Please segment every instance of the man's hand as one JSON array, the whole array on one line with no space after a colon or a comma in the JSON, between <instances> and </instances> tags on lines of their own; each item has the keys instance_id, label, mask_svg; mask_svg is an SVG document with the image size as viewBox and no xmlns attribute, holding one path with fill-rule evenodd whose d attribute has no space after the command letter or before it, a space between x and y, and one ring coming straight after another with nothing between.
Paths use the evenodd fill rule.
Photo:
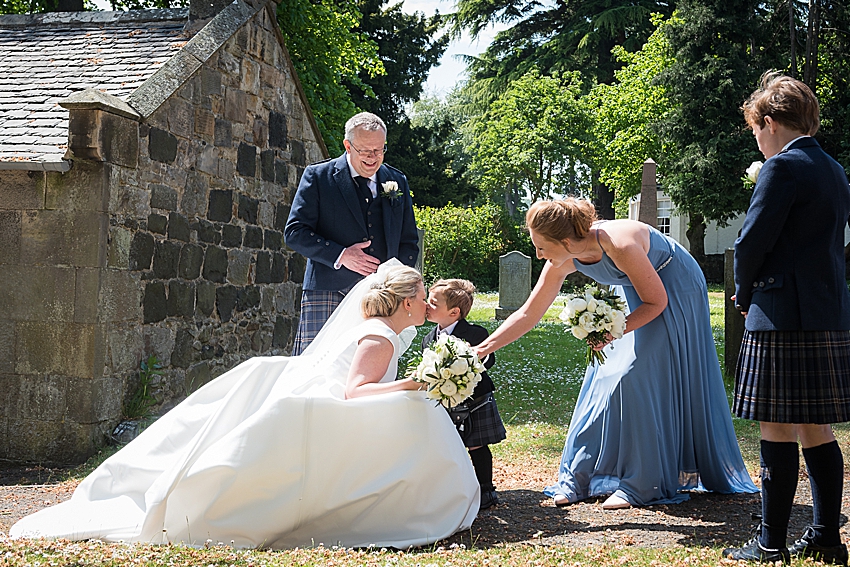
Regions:
<instances>
[{"instance_id":1,"label":"man's hand","mask_svg":"<svg viewBox=\"0 0 850 567\"><path fill-rule=\"evenodd\" d=\"M375 273L380 263L378 259L363 252L364 249L371 245L371 241L365 241L365 242L354 244L345 249L339 261L341 265L356 273L365 276Z\"/></svg>"}]
</instances>

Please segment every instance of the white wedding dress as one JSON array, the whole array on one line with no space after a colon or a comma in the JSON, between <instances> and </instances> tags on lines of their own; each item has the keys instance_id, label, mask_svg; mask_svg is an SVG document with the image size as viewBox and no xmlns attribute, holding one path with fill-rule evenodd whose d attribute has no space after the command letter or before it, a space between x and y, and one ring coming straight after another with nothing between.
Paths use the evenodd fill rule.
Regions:
<instances>
[{"instance_id":1,"label":"white wedding dress","mask_svg":"<svg viewBox=\"0 0 850 567\"><path fill-rule=\"evenodd\" d=\"M386 336L395 346L393 359L382 382L395 380L400 349L399 337L379 319L364 320L359 314L360 298L371 283L382 277L383 269L355 287L308 350L300 357L257 357L247 361L198 390L101 465L80 484L69 501L23 518L10 529L11 537L38 537L162 543L179 542L197 546L210 540L240 547L284 548L319 545L407 547L433 543L471 525L479 510L479 488L469 457L446 412L419 392L408 391L345 400L344 385L358 340L367 335ZM402 333L408 345L415 328Z\"/></svg>"}]
</instances>

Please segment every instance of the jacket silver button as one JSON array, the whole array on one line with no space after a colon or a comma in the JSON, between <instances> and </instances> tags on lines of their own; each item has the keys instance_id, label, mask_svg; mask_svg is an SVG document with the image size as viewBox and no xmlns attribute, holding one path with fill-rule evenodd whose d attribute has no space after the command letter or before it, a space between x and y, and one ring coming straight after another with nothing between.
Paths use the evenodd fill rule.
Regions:
<instances>
[{"instance_id":1,"label":"jacket silver button","mask_svg":"<svg viewBox=\"0 0 850 567\"><path fill-rule=\"evenodd\" d=\"M762 288L766 285L765 284L764 282L759 282L759 287Z\"/></svg>"},{"instance_id":2,"label":"jacket silver button","mask_svg":"<svg viewBox=\"0 0 850 567\"><path fill-rule=\"evenodd\" d=\"M773 283L775 282L775 279L771 277L771 278L768 279L768 283L772 284Z\"/></svg>"},{"instance_id":3,"label":"jacket silver button","mask_svg":"<svg viewBox=\"0 0 850 567\"><path fill-rule=\"evenodd\" d=\"M753 285L753 287L758 287L758 282L754 282Z\"/></svg>"}]
</instances>

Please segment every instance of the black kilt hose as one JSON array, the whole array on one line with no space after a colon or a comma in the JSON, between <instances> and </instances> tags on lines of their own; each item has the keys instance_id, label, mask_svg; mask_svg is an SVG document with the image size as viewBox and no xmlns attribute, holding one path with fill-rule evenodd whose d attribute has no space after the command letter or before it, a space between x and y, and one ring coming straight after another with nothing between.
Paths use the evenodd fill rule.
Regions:
<instances>
[{"instance_id":1,"label":"black kilt hose","mask_svg":"<svg viewBox=\"0 0 850 567\"><path fill-rule=\"evenodd\" d=\"M765 422L799 424L828 424L850 421L850 331L745 331L736 369L735 399L732 412L741 418Z\"/></svg>"}]
</instances>

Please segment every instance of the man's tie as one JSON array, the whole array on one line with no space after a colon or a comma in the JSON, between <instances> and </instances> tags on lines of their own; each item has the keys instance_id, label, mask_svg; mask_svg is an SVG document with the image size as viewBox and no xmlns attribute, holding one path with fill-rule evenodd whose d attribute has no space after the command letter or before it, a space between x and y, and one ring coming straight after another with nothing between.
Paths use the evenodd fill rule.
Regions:
<instances>
[{"instance_id":1,"label":"man's tie","mask_svg":"<svg viewBox=\"0 0 850 567\"><path fill-rule=\"evenodd\" d=\"M364 200L368 204L372 198L372 194L371 190L368 185L369 179L362 176L358 176L354 178L359 190L360 194L360 198Z\"/></svg>"}]
</instances>

